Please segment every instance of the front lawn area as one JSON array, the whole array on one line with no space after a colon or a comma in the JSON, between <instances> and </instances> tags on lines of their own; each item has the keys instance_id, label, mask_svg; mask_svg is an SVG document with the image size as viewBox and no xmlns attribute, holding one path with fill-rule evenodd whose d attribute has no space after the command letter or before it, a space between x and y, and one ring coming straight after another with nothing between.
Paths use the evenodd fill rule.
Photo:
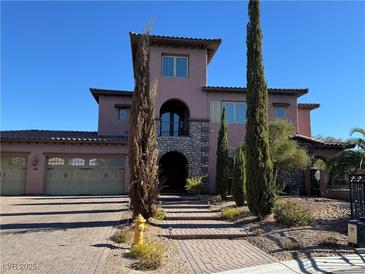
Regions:
<instances>
[{"instance_id":1,"label":"front lawn area","mask_svg":"<svg viewBox=\"0 0 365 274\"><path fill-rule=\"evenodd\" d=\"M252 233L246 240L280 260L287 260L300 257L321 256L326 256L337 255L347 253L352 253L353 249L347 245L347 220L349 219L350 209L349 203L342 201L324 198L302 197L279 197L279 203L294 202L307 212L310 212L312 217L309 225L301 225L300 221L297 226L287 227L275 221L273 214L266 219L259 221L253 216L249 214L247 206L243 207L248 213L235 221L237 225ZM231 206L231 202L226 203L221 203L219 207Z\"/></svg>"}]
</instances>

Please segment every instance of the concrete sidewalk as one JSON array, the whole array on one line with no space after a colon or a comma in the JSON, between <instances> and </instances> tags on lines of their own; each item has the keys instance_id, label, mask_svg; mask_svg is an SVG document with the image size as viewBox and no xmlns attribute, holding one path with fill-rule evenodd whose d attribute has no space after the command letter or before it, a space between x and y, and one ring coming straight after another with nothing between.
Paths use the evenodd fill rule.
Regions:
<instances>
[{"instance_id":1,"label":"concrete sidewalk","mask_svg":"<svg viewBox=\"0 0 365 274\"><path fill-rule=\"evenodd\" d=\"M340 256L326 257L315 257L308 259L302 259L292 260L250 267L243 268L219 273L224 274L236 274L240 273L251 274L258 274L273 273L282 274L305 273L365 273L365 252L363 251L356 254L352 254Z\"/></svg>"}]
</instances>

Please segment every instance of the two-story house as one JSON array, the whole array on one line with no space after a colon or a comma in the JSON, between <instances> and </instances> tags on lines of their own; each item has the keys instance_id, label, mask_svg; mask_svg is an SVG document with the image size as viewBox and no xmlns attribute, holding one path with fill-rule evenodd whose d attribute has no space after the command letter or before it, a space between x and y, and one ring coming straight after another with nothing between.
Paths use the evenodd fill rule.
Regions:
<instances>
[{"instance_id":1,"label":"two-story house","mask_svg":"<svg viewBox=\"0 0 365 274\"><path fill-rule=\"evenodd\" d=\"M220 125L221 110L225 107L227 116L229 143L232 150L242 141L245 135L246 113L246 89L238 87L219 87L209 86L207 82L207 67L221 44L221 39L201 39L150 35L151 48L150 69L151 80L158 79L158 89L156 103L156 115L159 151L160 180L168 189L183 189L187 176L205 176L206 189L213 194L215 189L217 135ZM79 194L115 194L126 193L128 189L128 146L127 141L132 91L99 89L91 88L91 93L99 106L98 130L94 132L58 131L46 130L18 130L1 132L1 195L30 194L74 195ZM326 157L335 153L342 148L340 144L323 142L311 138L310 112L320 105L298 103L298 98L306 94L308 89L269 88L269 120L286 119L293 123L297 133L293 138L306 145L312 157ZM290 182L293 188L301 192L305 192L306 171L301 171ZM130 33L133 65L140 34Z\"/></svg>"}]
</instances>

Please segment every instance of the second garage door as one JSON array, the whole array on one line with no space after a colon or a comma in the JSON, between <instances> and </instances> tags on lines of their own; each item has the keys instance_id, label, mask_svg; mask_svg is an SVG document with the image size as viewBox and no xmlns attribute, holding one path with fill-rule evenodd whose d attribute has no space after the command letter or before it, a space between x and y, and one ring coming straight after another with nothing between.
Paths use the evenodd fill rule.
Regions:
<instances>
[{"instance_id":1,"label":"second garage door","mask_svg":"<svg viewBox=\"0 0 365 274\"><path fill-rule=\"evenodd\" d=\"M125 158L80 157L76 156L72 157L52 156L47 158L47 165L45 187L45 193L53 195L71 195L92 194L96 195L111 194L121 194L124 189L124 172Z\"/></svg>"}]
</instances>

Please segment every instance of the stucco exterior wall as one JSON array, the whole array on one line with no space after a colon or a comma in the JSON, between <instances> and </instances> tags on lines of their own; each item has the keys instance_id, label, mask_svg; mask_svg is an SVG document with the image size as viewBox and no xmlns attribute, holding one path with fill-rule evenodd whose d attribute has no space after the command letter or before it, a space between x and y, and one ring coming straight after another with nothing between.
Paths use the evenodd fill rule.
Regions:
<instances>
[{"instance_id":1,"label":"stucco exterior wall","mask_svg":"<svg viewBox=\"0 0 365 274\"><path fill-rule=\"evenodd\" d=\"M119 109L114 105L130 105L133 97L122 96L124 97L116 96L99 96L99 104L98 127L98 135L108 135L117 136L124 135L122 136L128 135L129 125L129 121L130 109L127 109L127 120L119 120Z\"/></svg>"},{"instance_id":2,"label":"stucco exterior wall","mask_svg":"<svg viewBox=\"0 0 365 274\"><path fill-rule=\"evenodd\" d=\"M117 157L121 155L127 157L128 149L127 145L117 144L92 144L48 143L40 142L36 143L16 142L1 142L1 155L12 154L21 154L28 155L27 164L26 194L44 194L46 165L46 155L55 155L55 154L68 156L77 155L89 155L112 156ZM129 173L128 160L126 157L125 166L125 183L124 192L127 192ZM37 162L37 166L33 166L33 161Z\"/></svg>"},{"instance_id":3,"label":"stucco exterior wall","mask_svg":"<svg viewBox=\"0 0 365 274\"><path fill-rule=\"evenodd\" d=\"M201 91L201 87L206 85L207 57L207 51L203 49L175 48L169 47L151 47L150 66L150 77L151 81L158 80L158 88L156 104L156 118L158 118L160 109L163 103L171 99L177 99L185 103L189 109L191 119L208 119L208 113L207 94ZM164 54L189 56L189 76L185 78L161 77L161 61Z\"/></svg>"},{"instance_id":4,"label":"stucco exterior wall","mask_svg":"<svg viewBox=\"0 0 365 274\"><path fill-rule=\"evenodd\" d=\"M310 116L310 111L311 110L307 109L298 108L298 133L303 135L306 136L311 137L311 133Z\"/></svg>"},{"instance_id":5,"label":"stucco exterior wall","mask_svg":"<svg viewBox=\"0 0 365 274\"><path fill-rule=\"evenodd\" d=\"M272 103L280 103L289 104L287 107L286 115L287 120L293 123L294 127L297 128L297 97L295 96L274 95L270 94L269 99L268 113L270 121L275 120L275 108ZM220 127L220 123L215 123L209 122L209 150L208 154L209 162L208 169L210 190L213 192L215 191L216 163L216 155L218 132ZM233 151L244 139L246 132L246 124L228 124L228 137L229 145L231 149L231 154ZM211 101L241 101L246 102L246 94L226 93L219 93L216 92L208 94L208 107Z\"/></svg>"}]
</instances>

